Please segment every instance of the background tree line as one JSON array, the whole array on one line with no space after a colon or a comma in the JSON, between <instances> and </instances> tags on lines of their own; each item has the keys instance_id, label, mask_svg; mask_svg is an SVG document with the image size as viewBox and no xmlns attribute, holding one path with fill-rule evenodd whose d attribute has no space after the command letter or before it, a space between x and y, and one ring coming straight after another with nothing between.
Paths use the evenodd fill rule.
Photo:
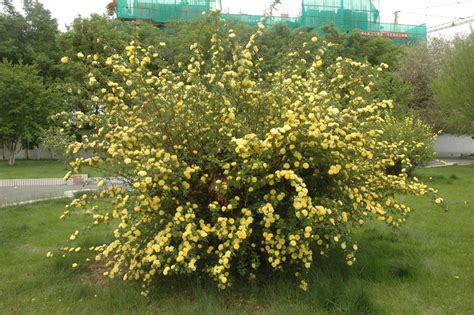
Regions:
<instances>
[{"instance_id":1,"label":"background tree line","mask_svg":"<svg viewBox=\"0 0 474 315\"><path fill-rule=\"evenodd\" d=\"M133 40L144 46L166 44L165 52L166 62L172 66L187 60L192 56L188 46L196 42L205 49L210 46L210 37L215 26L212 21L204 17L198 21L171 24L164 28L145 23L125 22L99 15L74 20L64 32L59 31L57 22L39 1L23 0L23 11L19 11L10 0L3 0L0 23L0 143L10 151L10 164L14 163L16 153L23 147L36 145L41 142L58 151L64 147L64 138L81 136L75 130L58 131L62 129L50 117L61 111L70 113L83 112L95 107L85 83L92 69L86 65L73 64L61 65L60 60L64 55L73 58L79 53L92 59L94 54L111 54L115 51L120 51ZM366 61L374 65L388 64L391 70L379 78L377 94L379 98L394 99L397 106L396 112L400 119L409 116L418 118L434 126L435 130L457 133L474 133L474 112L472 83L474 74L474 35L449 41L434 39L416 46L398 46L388 39L365 37L359 33L347 34L341 33L333 26L327 26L322 36L335 44L327 54L334 63L338 56L349 57L357 61ZM283 25L276 25L267 29L259 42L262 56L268 61L264 71L269 72L278 69L291 49L315 35L310 29L291 29ZM238 22L230 21L241 41L246 41L252 32L252 27ZM109 75L106 71L97 75Z\"/></svg>"}]
</instances>

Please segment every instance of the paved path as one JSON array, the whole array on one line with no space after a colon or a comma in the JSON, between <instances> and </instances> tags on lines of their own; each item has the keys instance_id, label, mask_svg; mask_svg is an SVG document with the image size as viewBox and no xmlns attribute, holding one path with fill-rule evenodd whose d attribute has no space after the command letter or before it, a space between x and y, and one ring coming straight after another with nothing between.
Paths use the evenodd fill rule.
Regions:
<instances>
[{"instance_id":1,"label":"paved path","mask_svg":"<svg viewBox=\"0 0 474 315\"><path fill-rule=\"evenodd\" d=\"M97 188L96 182L100 179L95 178L93 179L89 179L88 184L84 186L58 185L52 186L39 185L35 186L17 187L0 187L0 207L10 204L13 204L27 201L53 198L64 197L66 191L89 190L96 190ZM437 161L432 161L428 167L439 167L457 164L458 165L467 165L474 164L474 159L439 159L443 162ZM123 182L118 179L109 179L110 183L123 185Z\"/></svg>"},{"instance_id":2,"label":"paved path","mask_svg":"<svg viewBox=\"0 0 474 315\"><path fill-rule=\"evenodd\" d=\"M16 187L0 187L0 207L8 204L12 204L26 201L43 199L50 198L64 197L64 192L66 191L88 189L97 189L97 187L94 183L93 185L81 186L69 186L65 185L59 186L50 186Z\"/></svg>"},{"instance_id":3,"label":"paved path","mask_svg":"<svg viewBox=\"0 0 474 315\"><path fill-rule=\"evenodd\" d=\"M469 165L474 164L474 159L456 159L448 158L446 159L440 158L429 163L428 167L438 167L456 165Z\"/></svg>"}]
</instances>

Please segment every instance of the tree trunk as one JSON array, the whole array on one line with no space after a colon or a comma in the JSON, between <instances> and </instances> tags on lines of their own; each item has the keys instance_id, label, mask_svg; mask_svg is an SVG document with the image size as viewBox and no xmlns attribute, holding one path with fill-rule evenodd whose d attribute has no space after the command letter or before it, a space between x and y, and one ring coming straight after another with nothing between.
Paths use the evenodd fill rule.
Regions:
<instances>
[{"instance_id":1,"label":"tree trunk","mask_svg":"<svg viewBox=\"0 0 474 315\"><path fill-rule=\"evenodd\" d=\"M12 153L10 156L9 163L10 166L13 166L15 163L16 158L16 154Z\"/></svg>"},{"instance_id":2,"label":"tree trunk","mask_svg":"<svg viewBox=\"0 0 474 315\"><path fill-rule=\"evenodd\" d=\"M9 165L11 166L15 164L17 151L18 141L14 140L13 139L9 145L8 144L9 148L8 148L10 152ZM21 151L21 145L20 143L19 148Z\"/></svg>"}]
</instances>

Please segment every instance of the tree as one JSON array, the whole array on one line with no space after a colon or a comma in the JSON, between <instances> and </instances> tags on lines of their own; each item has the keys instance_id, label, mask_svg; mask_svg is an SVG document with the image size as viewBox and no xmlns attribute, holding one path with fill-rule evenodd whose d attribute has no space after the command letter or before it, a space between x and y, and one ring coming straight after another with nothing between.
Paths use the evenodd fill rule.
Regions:
<instances>
[{"instance_id":1,"label":"tree","mask_svg":"<svg viewBox=\"0 0 474 315\"><path fill-rule=\"evenodd\" d=\"M464 38L456 38L448 49L447 53L441 62L439 75L432 83L433 92L435 101L440 104L443 110L448 113L450 118L447 123L451 126L452 130L458 133L474 133L474 90L472 85L474 81L474 34Z\"/></svg>"},{"instance_id":2,"label":"tree","mask_svg":"<svg viewBox=\"0 0 474 315\"><path fill-rule=\"evenodd\" d=\"M394 68L398 63L400 59L402 50L399 46L389 39L378 37L367 37L356 31L348 35L339 31L335 25L327 25L322 28L326 39L336 44L333 48L332 54L336 56L348 57L358 61L366 61L373 65L379 65L382 63L388 64L390 68Z\"/></svg>"},{"instance_id":3,"label":"tree","mask_svg":"<svg viewBox=\"0 0 474 315\"><path fill-rule=\"evenodd\" d=\"M24 18L15 8L11 2L6 0L2 3L4 13L0 13L0 60L7 59L17 63L21 60L28 63L30 61L29 50L26 46L26 32L27 24Z\"/></svg>"},{"instance_id":4,"label":"tree","mask_svg":"<svg viewBox=\"0 0 474 315\"><path fill-rule=\"evenodd\" d=\"M33 64L37 65L38 70L41 75L49 79L53 79L57 76L55 70L60 54L56 44L56 37L59 33L58 27L56 19L52 18L50 11L46 10L40 2L31 0L23 0L23 7L24 15L18 12L10 0L4 0L2 4L4 13L0 13L0 60L7 59L14 63Z\"/></svg>"},{"instance_id":5,"label":"tree","mask_svg":"<svg viewBox=\"0 0 474 315\"><path fill-rule=\"evenodd\" d=\"M38 71L35 67L21 64L14 64L4 60L0 65L0 140L6 146L10 153L9 165L15 164L16 155L21 149L23 141L33 141L37 138L41 128L45 126L47 122L47 118L52 112L55 101L54 95L43 83L43 79L39 76Z\"/></svg>"},{"instance_id":6,"label":"tree","mask_svg":"<svg viewBox=\"0 0 474 315\"><path fill-rule=\"evenodd\" d=\"M23 0L23 9L25 13L25 19L27 23L26 34L26 39L28 46L32 48L32 54L33 64L37 65L40 74L46 78L54 79L57 75L56 66L60 57L60 52L56 43L56 38L59 33L57 20L51 16L51 12L45 9L43 5L36 0Z\"/></svg>"},{"instance_id":7,"label":"tree","mask_svg":"<svg viewBox=\"0 0 474 315\"><path fill-rule=\"evenodd\" d=\"M429 85L430 81L435 77L436 67L434 57L430 49L427 45L418 45L416 46L406 47L405 49L403 58L397 70L398 76L405 82L411 85L413 89L413 97L412 101L408 106L410 110L421 112L432 110L434 106L432 91Z\"/></svg>"},{"instance_id":8,"label":"tree","mask_svg":"<svg viewBox=\"0 0 474 315\"><path fill-rule=\"evenodd\" d=\"M439 74L441 61L446 54L449 46L449 41L439 38L431 38L427 44L422 44L414 46L407 46L403 48L403 53L395 74L404 84L410 87L411 91L410 95L411 99L400 110L402 115L416 116L425 122L434 126L436 130L453 131L448 121L445 111L434 99L431 83Z\"/></svg>"}]
</instances>

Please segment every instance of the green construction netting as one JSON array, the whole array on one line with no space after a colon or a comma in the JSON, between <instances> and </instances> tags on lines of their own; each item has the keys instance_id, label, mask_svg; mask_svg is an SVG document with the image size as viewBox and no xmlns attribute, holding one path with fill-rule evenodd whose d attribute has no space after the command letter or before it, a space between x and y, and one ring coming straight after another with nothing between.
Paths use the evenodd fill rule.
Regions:
<instances>
[{"instance_id":1,"label":"green construction netting","mask_svg":"<svg viewBox=\"0 0 474 315\"><path fill-rule=\"evenodd\" d=\"M362 31L366 36L379 36L391 38L399 43L418 42L426 39L426 25L406 25L381 23L379 11L370 0L302 0L302 14L298 17L274 16L268 19L266 23L272 25L280 22L293 28L306 27L320 31L324 25L334 24L343 32L351 32L357 29ZM117 9L117 17L123 19L130 19L149 20L159 23L165 23L173 21L187 21L195 19L203 13L219 6L216 0L118 0ZM257 24L262 16L241 14L221 14L226 19L234 19L252 25Z\"/></svg>"},{"instance_id":2,"label":"green construction netting","mask_svg":"<svg viewBox=\"0 0 474 315\"><path fill-rule=\"evenodd\" d=\"M320 32L323 25L334 24L343 32L351 32L357 29L363 31L365 35L374 36L379 36L391 38L398 42L419 41L426 39L426 25L407 25L384 23L380 23L380 13L373 3L369 0L302 0L302 5L301 26L315 28Z\"/></svg>"},{"instance_id":3,"label":"green construction netting","mask_svg":"<svg viewBox=\"0 0 474 315\"><path fill-rule=\"evenodd\" d=\"M216 7L216 1L210 0L117 0L117 17L124 19L130 19L151 20L160 23L164 23L174 21L188 21L194 19L206 12Z\"/></svg>"},{"instance_id":4,"label":"green construction netting","mask_svg":"<svg viewBox=\"0 0 474 315\"><path fill-rule=\"evenodd\" d=\"M301 21L303 25L309 27L314 26L319 29L324 25L331 24L335 24L343 32L355 29L360 29L367 30L370 24L379 22L379 12L375 7L370 0L351 0L347 1L335 0L302 0L302 12Z\"/></svg>"}]
</instances>

